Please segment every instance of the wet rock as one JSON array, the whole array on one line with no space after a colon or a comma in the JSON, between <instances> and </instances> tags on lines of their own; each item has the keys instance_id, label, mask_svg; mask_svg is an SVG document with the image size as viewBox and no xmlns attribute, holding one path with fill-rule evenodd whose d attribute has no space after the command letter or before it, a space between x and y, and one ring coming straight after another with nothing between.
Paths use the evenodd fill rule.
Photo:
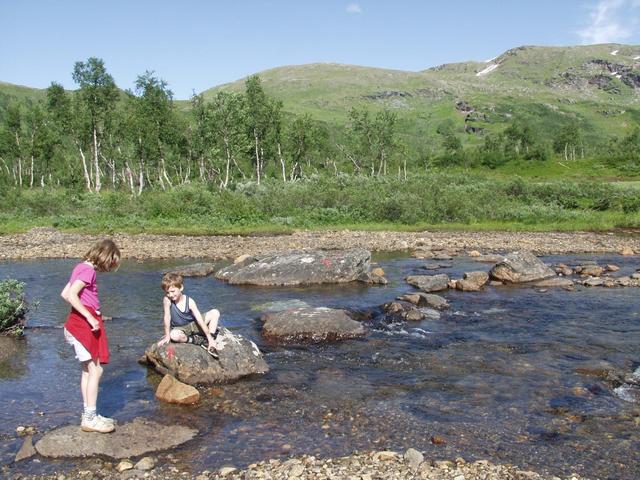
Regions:
<instances>
[{"instance_id":1,"label":"wet rock","mask_svg":"<svg viewBox=\"0 0 640 480\"><path fill-rule=\"evenodd\" d=\"M431 250L419 248L411 252L411 256L418 259L429 259L434 257L434 253Z\"/></svg>"},{"instance_id":2,"label":"wet rock","mask_svg":"<svg viewBox=\"0 0 640 480\"><path fill-rule=\"evenodd\" d=\"M430 292L446 290L448 287L449 277L445 274L440 274L436 275L418 275L408 276L406 279L407 283L419 289L428 293Z\"/></svg>"},{"instance_id":3,"label":"wet rock","mask_svg":"<svg viewBox=\"0 0 640 480\"><path fill-rule=\"evenodd\" d=\"M218 350L219 359L214 358L203 348L192 344L170 343L159 347L155 341L146 351L140 362L150 365L161 374L169 374L180 381L190 385L208 385L232 382L248 375L266 373L269 369L258 347L252 342L239 335L234 334L225 328L221 328L217 340L219 345Z\"/></svg>"},{"instance_id":4,"label":"wet rock","mask_svg":"<svg viewBox=\"0 0 640 480\"><path fill-rule=\"evenodd\" d=\"M265 304L255 305L250 308L255 311L259 311L263 313L278 312L291 309L298 308L305 308L312 307L308 303L302 300L298 299L292 299L288 300L284 300L264 303Z\"/></svg>"},{"instance_id":5,"label":"wet rock","mask_svg":"<svg viewBox=\"0 0 640 480\"><path fill-rule=\"evenodd\" d=\"M487 254L485 255L481 255L477 257L472 258L474 261L486 263L497 263L501 262L504 258L504 256L495 254Z\"/></svg>"},{"instance_id":6,"label":"wet rock","mask_svg":"<svg viewBox=\"0 0 640 480\"><path fill-rule=\"evenodd\" d=\"M574 283L572 279L557 277L555 278L551 278L539 281L534 283L534 286L544 288L552 288L556 287L561 288L573 287Z\"/></svg>"},{"instance_id":7,"label":"wet rock","mask_svg":"<svg viewBox=\"0 0 640 480\"><path fill-rule=\"evenodd\" d=\"M611 272L616 272L620 270L620 267L616 265L612 264L607 264L605 267L606 271Z\"/></svg>"},{"instance_id":8,"label":"wet rock","mask_svg":"<svg viewBox=\"0 0 640 480\"><path fill-rule=\"evenodd\" d=\"M371 269L371 274L376 276L383 277L384 277L385 273L383 269L379 267L378 267Z\"/></svg>"},{"instance_id":9,"label":"wet rock","mask_svg":"<svg viewBox=\"0 0 640 480\"><path fill-rule=\"evenodd\" d=\"M628 246L626 246L621 249L620 254L624 256L632 256L635 254L634 250L630 247Z\"/></svg>"},{"instance_id":10,"label":"wet rock","mask_svg":"<svg viewBox=\"0 0 640 480\"><path fill-rule=\"evenodd\" d=\"M492 279L499 280L505 283L521 283L539 280L555 276L554 272L534 255L529 252L524 251L520 252L512 252L506 255L503 260L494 266L491 270L489 274Z\"/></svg>"},{"instance_id":11,"label":"wet rock","mask_svg":"<svg viewBox=\"0 0 640 480\"><path fill-rule=\"evenodd\" d=\"M17 453L15 457L15 463L20 461L31 457L37 453L33 445L32 435L28 435L25 439L21 447Z\"/></svg>"},{"instance_id":12,"label":"wet rock","mask_svg":"<svg viewBox=\"0 0 640 480\"><path fill-rule=\"evenodd\" d=\"M76 457L91 457L101 455L113 458L120 459L143 455L152 452L168 449L184 443L195 437L197 430L181 425L166 426L145 419L135 419L131 422L119 425L113 433L105 434L83 432L77 425L62 427L47 433L41 440L36 443L35 448L40 455L53 458Z\"/></svg>"},{"instance_id":13,"label":"wet rock","mask_svg":"<svg viewBox=\"0 0 640 480\"><path fill-rule=\"evenodd\" d=\"M261 318L264 323L263 330L263 336L288 341L331 341L358 337L366 334L363 326L358 322L350 318L345 310L320 307L321 308L299 308L273 313L267 313Z\"/></svg>"},{"instance_id":14,"label":"wet rock","mask_svg":"<svg viewBox=\"0 0 640 480\"><path fill-rule=\"evenodd\" d=\"M155 467L156 463L156 460L152 457L145 457L136 463L134 468L141 471L147 471L151 470Z\"/></svg>"},{"instance_id":15,"label":"wet rock","mask_svg":"<svg viewBox=\"0 0 640 480\"><path fill-rule=\"evenodd\" d=\"M603 286L605 282L602 278L594 277L589 277L579 282L583 285L592 287L599 286Z\"/></svg>"},{"instance_id":16,"label":"wet rock","mask_svg":"<svg viewBox=\"0 0 640 480\"><path fill-rule=\"evenodd\" d=\"M398 300L406 301L421 307L426 306L441 310L449 308L449 304L447 300L441 296L435 294L431 294L422 292L417 292L417 293L405 295L398 297Z\"/></svg>"},{"instance_id":17,"label":"wet rock","mask_svg":"<svg viewBox=\"0 0 640 480\"><path fill-rule=\"evenodd\" d=\"M410 447L404 454L404 460L409 466L413 471L417 470L420 465L424 460L424 457L422 453Z\"/></svg>"},{"instance_id":18,"label":"wet rock","mask_svg":"<svg viewBox=\"0 0 640 480\"><path fill-rule=\"evenodd\" d=\"M24 338L17 338L6 336L0 335L0 363L4 362L14 357L17 353L21 351L25 344Z\"/></svg>"},{"instance_id":19,"label":"wet rock","mask_svg":"<svg viewBox=\"0 0 640 480\"><path fill-rule=\"evenodd\" d=\"M404 313L404 319L408 321L419 321L423 319L425 315L419 310L414 308Z\"/></svg>"},{"instance_id":20,"label":"wet rock","mask_svg":"<svg viewBox=\"0 0 640 480\"><path fill-rule=\"evenodd\" d=\"M597 277L601 276L604 271L604 268L597 265L582 265L580 269L580 275L583 276L588 276Z\"/></svg>"},{"instance_id":21,"label":"wet rock","mask_svg":"<svg viewBox=\"0 0 640 480\"><path fill-rule=\"evenodd\" d=\"M121 460L116 467L116 472L117 470L120 474L121 473L125 471L130 470L134 468L134 466L132 462L128 460Z\"/></svg>"},{"instance_id":22,"label":"wet rock","mask_svg":"<svg viewBox=\"0 0 640 480\"><path fill-rule=\"evenodd\" d=\"M475 250L472 250L468 252L468 256L474 258L481 257L482 255L479 251Z\"/></svg>"},{"instance_id":23,"label":"wet rock","mask_svg":"<svg viewBox=\"0 0 640 480\"><path fill-rule=\"evenodd\" d=\"M441 314L437 310L430 308L419 308L420 312L422 313L423 317L432 320L438 320L441 318Z\"/></svg>"},{"instance_id":24,"label":"wet rock","mask_svg":"<svg viewBox=\"0 0 640 480\"><path fill-rule=\"evenodd\" d=\"M457 280L455 287L457 290L466 291L480 291L484 285L488 282L489 276L486 272L482 271L465 272L462 280Z\"/></svg>"},{"instance_id":25,"label":"wet rock","mask_svg":"<svg viewBox=\"0 0 640 480\"><path fill-rule=\"evenodd\" d=\"M275 253L256 257L253 262L249 260L223 268L216 273L216 278L223 280L235 285L249 284L254 285L272 286L281 285L286 286L349 282L369 277L370 271L370 251L357 248L343 251L295 251Z\"/></svg>"},{"instance_id":26,"label":"wet rock","mask_svg":"<svg viewBox=\"0 0 640 480\"><path fill-rule=\"evenodd\" d=\"M158 399L169 403L182 404L196 404L200 399L200 393L195 387L186 384L179 381L169 374L166 374L158 386L155 395Z\"/></svg>"},{"instance_id":27,"label":"wet rock","mask_svg":"<svg viewBox=\"0 0 640 480\"><path fill-rule=\"evenodd\" d=\"M184 277L205 277L213 273L217 268L216 263L197 263L188 265L176 267L168 270L163 271L163 273L173 273L178 274Z\"/></svg>"}]
</instances>

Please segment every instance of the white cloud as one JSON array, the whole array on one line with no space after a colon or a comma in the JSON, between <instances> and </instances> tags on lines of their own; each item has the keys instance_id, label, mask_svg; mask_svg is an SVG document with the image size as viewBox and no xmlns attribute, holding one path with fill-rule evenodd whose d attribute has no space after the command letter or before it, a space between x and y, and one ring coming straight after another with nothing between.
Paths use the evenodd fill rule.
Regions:
<instances>
[{"instance_id":1,"label":"white cloud","mask_svg":"<svg viewBox=\"0 0 640 480\"><path fill-rule=\"evenodd\" d=\"M636 12L631 11L640 5L640 0L600 0L595 6L591 7L590 20L590 24L578 33L584 44L591 44L620 42L631 37L634 31L632 26L635 22L634 17ZM624 16L624 20L620 19Z\"/></svg>"},{"instance_id":2,"label":"white cloud","mask_svg":"<svg viewBox=\"0 0 640 480\"><path fill-rule=\"evenodd\" d=\"M356 14L360 14L362 13L362 9L359 4L354 3L350 3L346 8L346 12Z\"/></svg>"}]
</instances>

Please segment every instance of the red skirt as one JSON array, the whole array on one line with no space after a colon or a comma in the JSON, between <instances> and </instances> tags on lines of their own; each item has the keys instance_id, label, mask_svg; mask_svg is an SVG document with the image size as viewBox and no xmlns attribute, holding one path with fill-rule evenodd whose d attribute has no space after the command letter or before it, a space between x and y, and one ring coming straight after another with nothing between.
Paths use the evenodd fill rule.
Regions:
<instances>
[{"instance_id":1,"label":"red skirt","mask_svg":"<svg viewBox=\"0 0 640 480\"><path fill-rule=\"evenodd\" d=\"M109 350L107 337L102 316L97 314L94 308L85 306L86 309L98 320L100 327L98 331L92 331L90 325L84 316L76 310L72 308L64 327L73 336L84 346L91 355L93 360L99 360L101 364L107 364L109 361Z\"/></svg>"}]
</instances>

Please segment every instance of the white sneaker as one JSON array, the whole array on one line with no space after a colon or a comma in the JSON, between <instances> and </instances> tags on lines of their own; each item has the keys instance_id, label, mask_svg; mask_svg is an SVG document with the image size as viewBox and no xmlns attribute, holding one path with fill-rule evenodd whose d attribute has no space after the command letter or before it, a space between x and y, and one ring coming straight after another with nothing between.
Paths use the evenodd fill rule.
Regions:
<instances>
[{"instance_id":1,"label":"white sneaker","mask_svg":"<svg viewBox=\"0 0 640 480\"><path fill-rule=\"evenodd\" d=\"M86 432L109 433L115 430L115 425L111 422L105 421L104 417L99 417L101 416L97 415L91 420L83 419L81 425L81 430Z\"/></svg>"},{"instance_id":2,"label":"white sneaker","mask_svg":"<svg viewBox=\"0 0 640 480\"><path fill-rule=\"evenodd\" d=\"M114 424L115 425L116 424L116 420L112 418L104 417L99 414L96 414L96 418L97 417L106 423ZM81 423L83 422L85 418L84 413L81 416Z\"/></svg>"}]
</instances>

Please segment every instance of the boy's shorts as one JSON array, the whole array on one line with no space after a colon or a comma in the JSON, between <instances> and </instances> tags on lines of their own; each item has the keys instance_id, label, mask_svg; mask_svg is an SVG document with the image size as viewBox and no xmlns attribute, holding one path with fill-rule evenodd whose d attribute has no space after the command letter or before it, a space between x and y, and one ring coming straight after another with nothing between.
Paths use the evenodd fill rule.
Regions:
<instances>
[{"instance_id":1,"label":"boy's shorts","mask_svg":"<svg viewBox=\"0 0 640 480\"><path fill-rule=\"evenodd\" d=\"M191 322L185 325L171 327L172 330L179 330L183 332L187 337L191 335L193 335L202 334L196 322Z\"/></svg>"}]
</instances>

